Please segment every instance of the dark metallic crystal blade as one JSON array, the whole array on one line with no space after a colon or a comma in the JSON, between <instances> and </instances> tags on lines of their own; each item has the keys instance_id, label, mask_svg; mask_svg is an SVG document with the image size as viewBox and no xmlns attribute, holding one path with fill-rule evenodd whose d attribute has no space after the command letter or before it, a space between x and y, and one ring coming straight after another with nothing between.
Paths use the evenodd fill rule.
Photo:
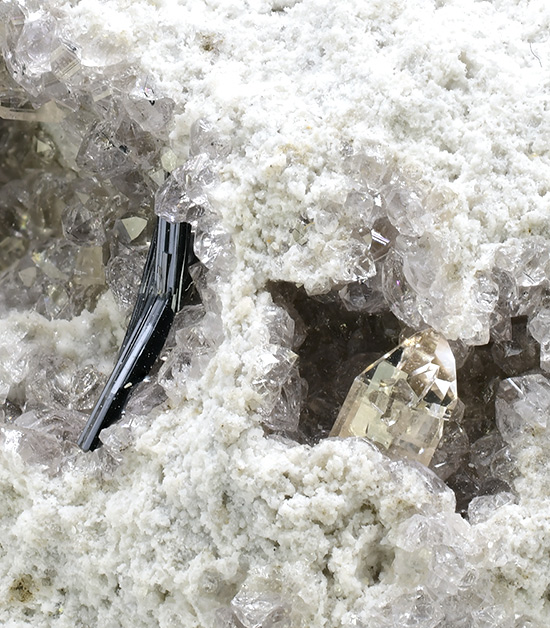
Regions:
<instances>
[{"instance_id":1,"label":"dark metallic crystal blade","mask_svg":"<svg viewBox=\"0 0 550 628\"><path fill-rule=\"evenodd\" d=\"M189 266L196 261L193 250L193 243L191 227L188 223L171 223L159 218L157 233L157 241L155 249L155 258L157 289L158 293L172 292L174 301L172 306L175 312L180 310L185 301L185 296L191 284L191 280L188 270Z\"/></svg>"},{"instance_id":2,"label":"dark metallic crystal blade","mask_svg":"<svg viewBox=\"0 0 550 628\"><path fill-rule=\"evenodd\" d=\"M190 225L186 223L170 223L159 217L145 265L136 303L112 373L78 441L79 446L85 451L96 448L100 443L98 433L118 419L134 386L147 375L162 350L175 315L184 304L191 293L192 281L188 267L197 260L193 252L193 239Z\"/></svg>"},{"instance_id":3,"label":"dark metallic crystal blade","mask_svg":"<svg viewBox=\"0 0 550 628\"><path fill-rule=\"evenodd\" d=\"M128 340L142 313L146 303L148 296L154 294L153 285L154 287L154 262L156 254L156 247L158 236L158 219L157 225L153 234L145 264L143 269L142 276L136 300L127 329L127 331L121 346L120 352L121 354Z\"/></svg>"},{"instance_id":4,"label":"dark metallic crystal blade","mask_svg":"<svg viewBox=\"0 0 550 628\"><path fill-rule=\"evenodd\" d=\"M78 445L85 451L93 449L99 445L99 432L120 418L120 414L134 385L140 382L148 373L161 351L164 344L174 317L170 304L171 294L161 297L152 298L149 306L128 341L125 350L119 357L111 375L78 441Z\"/></svg>"}]
</instances>

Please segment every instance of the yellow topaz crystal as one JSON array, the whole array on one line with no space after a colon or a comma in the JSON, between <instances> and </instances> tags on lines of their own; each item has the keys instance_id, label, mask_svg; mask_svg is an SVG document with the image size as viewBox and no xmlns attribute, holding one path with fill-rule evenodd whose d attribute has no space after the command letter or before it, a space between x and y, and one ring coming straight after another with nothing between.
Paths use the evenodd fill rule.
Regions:
<instances>
[{"instance_id":1,"label":"yellow topaz crystal","mask_svg":"<svg viewBox=\"0 0 550 628\"><path fill-rule=\"evenodd\" d=\"M341 437L367 437L392 457L405 457L428 465L441 438L444 423L457 403L456 369L454 356L446 339L433 330L428 329L408 338L395 349L380 358L355 378L330 435Z\"/></svg>"}]
</instances>

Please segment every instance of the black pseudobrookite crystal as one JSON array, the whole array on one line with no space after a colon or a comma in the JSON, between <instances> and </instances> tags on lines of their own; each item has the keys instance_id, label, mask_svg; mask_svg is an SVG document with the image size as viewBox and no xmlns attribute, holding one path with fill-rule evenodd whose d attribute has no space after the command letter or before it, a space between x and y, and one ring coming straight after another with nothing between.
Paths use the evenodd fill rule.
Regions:
<instances>
[{"instance_id":1,"label":"black pseudobrookite crystal","mask_svg":"<svg viewBox=\"0 0 550 628\"><path fill-rule=\"evenodd\" d=\"M99 431L119 419L127 398L134 386L145 378L163 349L176 313L188 302L192 286L188 267L196 260L193 253L191 228L188 223L170 223L159 217L145 266L142 281L134 310L113 371L78 441L79 445L85 452L99 445Z\"/></svg>"}]
</instances>

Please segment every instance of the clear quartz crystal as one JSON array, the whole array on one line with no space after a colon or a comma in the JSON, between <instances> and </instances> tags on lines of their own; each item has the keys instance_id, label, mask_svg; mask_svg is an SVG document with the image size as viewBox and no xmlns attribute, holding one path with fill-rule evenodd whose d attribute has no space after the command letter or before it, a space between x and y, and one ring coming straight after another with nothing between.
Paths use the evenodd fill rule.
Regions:
<instances>
[{"instance_id":1,"label":"clear quartz crystal","mask_svg":"<svg viewBox=\"0 0 550 628\"><path fill-rule=\"evenodd\" d=\"M197 230L194 243L195 254L206 267L211 268L215 266L218 270L226 270L230 269L233 263L234 253L234 245L230 235L223 227L220 223L214 222Z\"/></svg>"},{"instance_id":2,"label":"clear quartz crystal","mask_svg":"<svg viewBox=\"0 0 550 628\"><path fill-rule=\"evenodd\" d=\"M386 256L393 245L398 231L395 228L387 218L382 217L375 222L371 231L371 242L370 251L374 261L376 262L382 259Z\"/></svg>"},{"instance_id":3,"label":"clear quartz crystal","mask_svg":"<svg viewBox=\"0 0 550 628\"><path fill-rule=\"evenodd\" d=\"M100 217L79 201L75 203L67 206L64 210L62 218L62 222L63 232L67 240L79 245L101 245L106 242L106 238L102 222Z\"/></svg>"},{"instance_id":4,"label":"clear quartz crystal","mask_svg":"<svg viewBox=\"0 0 550 628\"><path fill-rule=\"evenodd\" d=\"M359 282L366 282L373 276L376 274L375 265L370 254L365 252L366 253L355 255L352 261L351 275L353 280ZM354 247L351 247L351 251L355 253L358 251L353 251Z\"/></svg>"},{"instance_id":5,"label":"clear quartz crystal","mask_svg":"<svg viewBox=\"0 0 550 628\"><path fill-rule=\"evenodd\" d=\"M170 398L179 399L185 392L186 386L189 381L200 378L210 359L213 351L222 336L221 319L212 311L205 313L204 305L194 305L184 308L176 318L174 325L177 329L175 333L175 346L162 358L163 364L158 373L158 381ZM169 337L167 344L171 343Z\"/></svg>"},{"instance_id":6,"label":"clear quartz crystal","mask_svg":"<svg viewBox=\"0 0 550 628\"><path fill-rule=\"evenodd\" d=\"M51 55L51 70L55 77L60 80L68 80L80 71L80 60L77 47L68 41L59 40Z\"/></svg>"},{"instance_id":7,"label":"clear quartz crystal","mask_svg":"<svg viewBox=\"0 0 550 628\"><path fill-rule=\"evenodd\" d=\"M228 608L219 608L216 612L215 617L215 621L214 628L237 628L236 620L233 612Z\"/></svg>"},{"instance_id":8,"label":"clear quartz crystal","mask_svg":"<svg viewBox=\"0 0 550 628\"><path fill-rule=\"evenodd\" d=\"M420 325L422 321L418 306L418 296L410 286L403 272L403 261L401 255L392 249L386 256L383 261L381 277L382 285L382 290L386 299L390 304L392 312L399 318L412 326Z\"/></svg>"},{"instance_id":9,"label":"clear quartz crystal","mask_svg":"<svg viewBox=\"0 0 550 628\"><path fill-rule=\"evenodd\" d=\"M127 419L125 418L120 422L112 425L102 431L100 437L102 443L108 450L110 454L117 462L121 462L124 455L124 451L133 443L133 435L132 428Z\"/></svg>"},{"instance_id":10,"label":"clear quartz crystal","mask_svg":"<svg viewBox=\"0 0 550 628\"><path fill-rule=\"evenodd\" d=\"M203 153L187 160L185 164L174 170L166 181L159 189L155 198L155 212L160 216L171 222L180 222L184 221L193 223L192 217L197 213L197 207L209 206L209 202L206 193L207 188L213 183L214 179L209 158Z\"/></svg>"},{"instance_id":11,"label":"clear quartz crystal","mask_svg":"<svg viewBox=\"0 0 550 628\"><path fill-rule=\"evenodd\" d=\"M470 447L470 468L474 468L481 479L489 475L493 460L498 453L503 449L504 443L498 430L493 430L472 443Z\"/></svg>"},{"instance_id":12,"label":"clear quartz crystal","mask_svg":"<svg viewBox=\"0 0 550 628\"><path fill-rule=\"evenodd\" d=\"M349 283L339 290L339 295L345 308L349 311L364 311L368 309L373 291L370 287L363 282L357 282L359 281Z\"/></svg>"},{"instance_id":13,"label":"clear quartz crystal","mask_svg":"<svg viewBox=\"0 0 550 628\"><path fill-rule=\"evenodd\" d=\"M543 237L534 236L526 240L521 240L511 239L497 252L496 263L498 267L509 270L512 274L518 287L527 288L544 284L547 280L547 268L550 256L548 249L547 243Z\"/></svg>"},{"instance_id":14,"label":"clear quartz crystal","mask_svg":"<svg viewBox=\"0 0 550 628\"><path fill-rule=\"evenodd\" d=\"M276 431L294 432L298 428L301 406L307 390L307 383L300 376L297 368L293 367L287 379L282 385L274 406L267 413L260 407L260 413L263 417L262 422L269 428Z\"/></svg>"},{"instance_id":15,"label":"clear quartz crystal","mask_svg":"<svg viewBox=\"0 0 550 628\"><path fill-rule=\"evenodd\" d=\"M330 435L342 437L367 437L393 456L409 458L428 465L442 436L444 420L448 418L457 401L456 371L454 357L447 341L435 331L429 329L408 338L395 349L382 357L356 377L341 409Z\"/></svg>"},{"instance_id":16,"label":"clear quartz crystal","mask_svg":"<svg viewBox=\"0 0 550 628\"><path fill-rule=\"evenodd\" d=\"M53 282L47 285L43 299L44 303L44 311L47 317L51 319L63 318L68 320L73 317L73 312L71 308L70 296L61 283L53 283Z\"/></svg>"},{"instance_id":17,"label":"clear quartz crystal","mask_svg":"<svg viewBox=\"0 0 550 628\"><path fill-rule=\"evenodd\" d=\"M444 482L450 476L458 470L469 451L470 446L468 437L465 430L458 422L451 420L445 426L442 438L431 462L430 467Z\"/></svg>"},{"instance_id":18,"label":"clear quartz crystal","mask_svg":"<svg viewBox=\"0 0 550 628\"><path fill-rule=\"evenodd\" d=\"M190 132L190 155L193 156L203 153L212 159L217 159L227 157L231 150L230 143L221 139L218 133L212 124L202 118L193 123Z\"/></svg>"},{"instance_id":19,"label":"clear quartz crystal","mask_svg":"<svg viewBox=\"0 0 550 628\"><path fill-rule=\"evenodd\" d=\"M390 183L386 185L383 191L385 200L388 217L392 224L398 229L401 234L409 236L418 236L427 228L429 217L423 206L420 197L417 192L411 189L403 182L394 177Z\"/></svg>"},{"instance_id":20,"label":"clear quartz crystal","mask_svg":"<svg viewBox=\"0 0 550 628\"><path fill-rule=\"evenodd\" d=\"M52 407L58 405L64 407L69 407L72 393L72 381L74 366L72 362L59 356L35 355L32 364L31 376L27 392L27 402L30 406L41 405Z\"/></svg>"},{"instance_id":21,"label":"clear quartz crystal","mask_svg":"<svg viewBox=\"0 0 550 628\"><path fill-rule=\"evenodd\" d=\"M44 407L21 414L9 425L0 426L0 443L4 451L10 451L21 458L27 463L43 466L49 474L54 475L58 473L67 459L76 449L76 438L84 425L85 417L79 413L65 408L60 408L53 410Z\"/></svg>"},{"instance_id":22,"label":"clear quartz crystal","mask_svg":"<svg viewBox=\"0 0 550 628\"><path fill-rule=\"evenodd\" d=\"M103 285L105 282L105 276L103 262L103 257L102 248L98 246L92 246L90 247L82 247L78 252L73 277L74 283L81 286Z\"/></svg>"},{"instance_id":23,"label":"clear quartz crystal","mask_svg":"<svg viewBox=\"0 0 550 628\"><path fill-rule=\"evenodd\" d=\"M443 611L439 602L436 597L430 594L430 592L419 587L412 595L408 593L399 597L393 602L392 609L394 620L394 626L398 626L401 628L434 628L440 624L443 616Z\"/></svg>"},{"instance_id":24,"label":"clear quartz crystal","mask_svg":"<svg viewBox=\"0 0 550 628\"><path fill-rule=\"evenodd\" d=\"M71 380L72 390L72 394L69 407L74 408L79 411L84 412L91 411L97 399L106 380L106 376L102 374L92 365L88 365L74 372Z\"/></svg>"},{"instance_id":25,"label":"clear quartz crystal","mask_svg":"<svg viewBox=\"0 0 550 628\"><path fill-rule=\"evenodd\" d=\"M118 143L113 135L113 131L111 127L108 123L98 123L93 124L83 141L76 157L76 164L84 171L106 178L118 175L130 169L131 163L128 157L128 148L123 144Z\"/></svg>"},{"instance_id":26,"label":"clear quartz crystal","mask_svg":"<svg viewBox=\"0 0 550 628\"><path fill-rule=\"evenodd\" d=\"M264 412L271 412L278 400L282 386L289 378L297 358L296 354L288 348L275 345L270 345L265 349L257 354L256 366L259 372L252 382L254 388L263 398L263 403L262 407Z\"/></svg>"},{"instance_id":27,"label":"clear quartz crystal","mask_svg":"<svg viewBox=\"0 0 550 628\"><path fill-rule=\"evenodd\" d=\"M145 260L142 256L135 254L128 250L123 250L120 254L111 258L106 266L105 273L107 283L112 292L119 307L123 311L129 313L133 306L138 293L140 279L141 277Z\"/></svg>"},{"instance_id":28,"label":"clear quartz crystal","mask_svg":"<svg viewBox=\"0 0 550 628\"><path fill-rule=\"evenodd\" d=\"M58 442L54 439L45 436L37 431L11 426L0 426L0 443L4 452L10 452L18 456L28 464L33 464L42 465L48 469L52 475L59 471L61 454Z\"/></svg>"},{"instance_id":29,"label":"clear quartz crystal","mask_svg":"<svg viewBox=\"0 0 550 628\"><path fill-rule=\"evenodd\" d=\"M34 430L44 436L60 441L67 441L75 443L85 420L85 417L76 412L63 408L59 408L54 410L46 409L41 409L30 411L20 415L15 421L15 425L19 428L30 430Z\"/></svg>"},{"instance_id":30,"label":"clear quartz crystal","mask_svg":"<svg viewBox=\"0 0 550 628\"><path fill-rule=\"evenodd\" d=\"M542 308L529 322L528 327L528 331L535 340L540 343L540 365L543 370L550 371L550 308Z\"/></svg>"},{"instance_id":31,"label":"clear quartz crystal","mask_svg":"<svg viewBox=\"0 0 550 628\"><path fill-rule=\"evenodd\" d=\"M241 626L244 628L290 628L289 606L277 595L269 592L258 594L254 594L247 592L239 592L233 599L231 603L231 608L237 621L237 626Z\"/></svg>"},{"instance_id":32,"label":"clear quartz crystal","mask_svg":"<svg viewBox=\"0 0 550 628\"><path fill-rule=\"evenodd\" d=\"M269 340L271 343L286 346L292 346L294 340L295 330L295 322L286 309L274 304L267 307L263 315L268 328Z\"/></svg>"},{"instance_id":33,"label":"clear quartz crystal","mask_svg":"<svg viewBox=\"0 0 550 628\"><path fill-rule=\"evenodd\" d=\"M496 512L501 507L516 503L517 499L512 493L506 492L500 492L493 495L484 495L476 497L471 501L468 507L468 520L473 525L484 522L490 519Z\"/></svg>"},{"instance_id":34,"label":"clear quartz crystal","mask_svg":"<svg viewBox=\"0 0 550 628\"><path fill-rule=\"evenodd\" d=\"M125 99L124 106L130 117L134 120L145 130L159 137L165 137L169 128L175 104L170 98L162 97L156 97L154 93L146 85L130 93L129 97Z\"/></svg>"},{"instance_id":35,"label":"clear quartz crystal","mask_svg":"<svg viewBox=\"0 0 550 628\"><path fill-rule=\"evenodd\" d=\"M6 57L14 79L32 95L37 96L42 86L39 79L45 73L51 70L51 55L57 26L54 17L36 14L33 18L25 21L12 51Z\"/></svg>"},{"instance_id":36,"label":"clear quartz crystal","mask_svg":"<svg viewBox=\"0 0 550 628\"><path fill-rule=\"evenodd\" d=\"M550 412L550 381L541 374L529 374L524 376L509 378L501 382L497 392L495 404L497 425L503 439L512 445L518 444L522 439L532 435L539 436L547 429Z\"/></svg>"}]
</instances>

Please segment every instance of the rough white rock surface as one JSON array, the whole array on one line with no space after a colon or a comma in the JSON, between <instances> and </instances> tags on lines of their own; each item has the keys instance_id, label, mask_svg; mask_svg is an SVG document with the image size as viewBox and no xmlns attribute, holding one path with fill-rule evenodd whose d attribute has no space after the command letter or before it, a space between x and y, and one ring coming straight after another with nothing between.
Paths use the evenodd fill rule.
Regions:
<instances>
[{"instance_id":1,"label":"rough white rock surface","mask_svg":"<svg viewBox=\"0 0 550 628\"><path fill-rule=\"evenodd\" d=\"M520 455L519 503L483 504L472 526L455 514L452 492L420 468L389 462L364 442L328 440L311 449L264 437L254 412L253 366L259 338L265 337L266 280L296 281L315 294L347 278L343 264L348 236L344 219L324 231L314 224L305 244L296 244L290 235L316 207L344 203L348 190L342 151L377 150L433 202L420 239L428 260L444 257L443 269L435 268L446 288L427 320L449 337L479 342L488 324L476 302L475 272L489 268L498 245L513 238L548 237L549 162L550 8L545 0L477 2L471 1L249 1L101 0L29 2L27 6L52 13L81 48L84 65L130 57L177 104L175 125L170 140L177 164L185 160L191 123L207 117L234 148L222 169L216 205L235 243L238 267L219 293L225 338L201 379L188 389L185 401L141 428L116 469L94 473L77 465L54 478L7 452L0 457L0 559L1 623L8 627L215 627L215 615L243 585L253 593L276 592L290 604L294 627L409 626L546 627L550 614L550 472L545 441L533 444ZM17 381L16 367L39 337L44 346L108 370L123 330L108 296L97 310L66 323L13 314L0 323L1 384Z\"/></svg>"}]
</instances>

